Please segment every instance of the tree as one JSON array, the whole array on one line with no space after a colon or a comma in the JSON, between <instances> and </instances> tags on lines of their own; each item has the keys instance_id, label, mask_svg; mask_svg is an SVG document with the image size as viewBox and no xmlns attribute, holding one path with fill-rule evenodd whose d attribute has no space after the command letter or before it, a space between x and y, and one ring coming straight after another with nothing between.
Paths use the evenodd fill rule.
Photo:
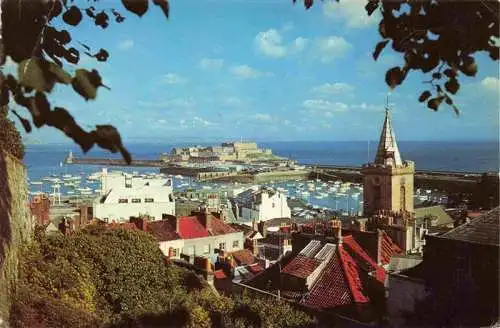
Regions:
<instances>
[{"instance_id":1,"label":"tree","mask_svg":"<svg viewBox=\"0 0 500 328\"><path fill-rule=\"evenodd\" d=\"M117 130L112 125L97 125L95 129L89 132L80 127L66 108L53 106L48 96L57 84L71 86L77 94L87 100L96 99L98 89L105 86L97 70L76 69L73 75L67 72L68 68L79 63L81 53L100 61L106 61L109 56L108 52L102 48L94 52L89 45L73 41L70 32L66 29L57 30L55 22L64 26L77 26L85 20L92 21L96 27L105 28L110 24L110 16L117 23L121 23L126 19L115 9L96 9L100 1L87 1L87 5L78 5L72 0L32 0L28 1L12 0L0 0L1 13L0 66L3 66L8 55L18 66L17 78L10 74L6 76L0 71L0 107L14 103L27 109L31 116L31 122L12 111L20 119L27 133L31 131L31 123L37 127L50 126L60 130L77 143L85 153L95 145L113 152L120 152L127 162L131 162L131 156L122 144L121 138ZM141 17L148 9L149 0L122 0L123 7L128 11ZM153 0L153 4L160 7L168 18L169 6L167 0Z\"/></svg>"},{"instance_id":2,"label":"tree","mask_svg":"<svg viewBox=\"0 0 500 328\"><path fill-rule=\"evenodd\" d=\"M0 106L0 148L6 151L18 159L22 160L24 156L24 147L21 136L19 132L16 128L13 121L8 118L8 111L9 111L7 106Z\"/></svg>"},{"instance_id":3,"label":"tree","mask_svg":"<svg viewBox=\"0 0 500 328\"><path fill-rule=\"evenodd\" d=\"M476 1L460 0L451 1L441 0L425 1L403 0L367 0L365 8L368 16L379 10L382 18L379 23L379 33L383 40L377 43L373 52L373 56L376 61L382 51L390 42L393 50L403 57L405 64L401 67L393 67L386 72L385 79L388 86L392 89L403 83L409 72L419 70L429 76L429 80L424 83L429 85L429 89L422 92L418 98L419 102L427 102L427 108L437 111L443 102L452 107L455 113L459 114L459 110L453 101L452 96L458 93L460 86L459 80L463 76L475 77L479 68L473 56L480 52L487 52L492 60L498 61L500 52L498 44L500 33L499 17L500 13L500 6L498 1L492 0L480 0ZM307 10L313 5L313 0L304 0L304 4Z\"/></svg>"},{"instance_id":4,"label":"tree","mask_svg":"<svg viewBox=\"0 0 500 328\"><path fill-rule=\"evenodd\" d=\"M104 29L112 19L117 23L121 23L126 19L115 9L96 9L101 1L88 1L86 5L79 5L71 0L1 0L3 41L0 45L0 65L4 64L6 55L19 64L17 80L13 75L0 75L0 105L8 105L9 99L31 112L31 122L16 114L28 132L32 122L36 127L51 126L62 131L79 145L85 153L95 144L112 152L120 151L127 163L132 159L123 145L118 131L112 125L98 125L93 131L87 132L76 123L69 110L52 105L48 97L56 84L71 85L75 92L87 100L95 99L98 88L105 87L97 70L77 69L72 76L65 69L78 64L81 54L92 57L99 61L106 61L110 54L104 49L92 50L90 46L72 41L71 33L64 29L57 30L52 24L56 21L67 26L79 26L85 19ZM499 60L499 4L496 0L461 1L367 0L365 8L368 16L379 10L382 18L379 24L379 33L383 39L375 47L373 54L375 61L390 42L393 50L403 56L405 64L401 67L393 67L386 72L385 81L391 89L403 83L409 72L419 70L428 75L429 79L426 83L430 88L422 92L418 98L419 102L427 102L427 107L437 111L443 102L452 107L458 115L459 110L451 97L459 92L461 75L474 77L479 69L473 56L479 52L487 52L492 60ZM149 0L121 0L126 10L141 17L148 9ZM153 4L160 7L168 18L169 8L167 0L152 0ZM314 0L303 0L305 7L310 9Z\"/></svg>"}]
</instances>

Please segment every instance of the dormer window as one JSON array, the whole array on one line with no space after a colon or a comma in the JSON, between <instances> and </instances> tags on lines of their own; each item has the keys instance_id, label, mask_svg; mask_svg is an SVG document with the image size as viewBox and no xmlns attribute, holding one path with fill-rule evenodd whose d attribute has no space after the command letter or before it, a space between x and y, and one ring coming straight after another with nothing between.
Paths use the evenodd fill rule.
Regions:
<instances>
[{"instance_id":1,"label":"dormer window","mask_svg":"<svg viewBox=\"0 0 500 328\"><path fill-rule=\"evenodd\" d=\"M119 200L118 198L118 203L128 203L128 199L124 198L120 198Z\"/></svg>"},{"instance_id":2,"label":"dormer window","mask_svg":"<svg viewBox=\"0 0 500 328\"><path fill-rule=\"evenodd\" d=\"M145 203L153 203L154 201L154 199L152 198L145 198Z\"/></svg>"}]
</instances>

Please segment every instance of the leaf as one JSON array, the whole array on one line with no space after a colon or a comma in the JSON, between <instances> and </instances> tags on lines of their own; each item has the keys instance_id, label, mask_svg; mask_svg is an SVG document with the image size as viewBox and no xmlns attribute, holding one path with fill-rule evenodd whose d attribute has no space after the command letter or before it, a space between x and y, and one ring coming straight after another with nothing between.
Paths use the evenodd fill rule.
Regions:
<instances>
[{"instance_id":1,"label":"leaf","mask_svg":"<svg viewBox=\"0 0 500 328\"><path fill-rule=\"evenodd\" d=\"M103 11L102 11L95 16L95 25L102 27L104 30L109 25L108 21L109 19L108 15Z\"/></svg>"},{"instance_id":2,"label":"leaf","mask_svg":"<svg viewBox=\"0 0 500 328\"><path fill-rule=\"evenodd\" d=\"M97 59L97 60L101 62L105 62L108 58L109 56L109 54L106 50L101 48L99 52L93 56Z\"/></svg>"},{"instance_id":3,"label":"leaf","mask_svg":"<svg viewBox=\"0 0 500 328\"><path fill-rule=\"evenodd\" d=\"M134 13L140 17L145 13L147 12L148 8L148 0L122 0L122 3L127 10Z\"/></svg>"},{"instance_id":4,"label":"leaf","mask_svg":"<svg viewBox=\"0 0 500 328\"><path fill-rule=\"evenodd\" d=\"M431 95L431 92L427 90L423 92L422 93L419 98L419 102L423 102L427 100Z\"/></svg>"},{"instance_id":5,"label":"leaf","mask_svg":"<svg viewBox=\"0 0 500 328\"><path fill-rule=\"evenodd\" d=\"M452 78L450 78L445 84L445 89L449 92L453 94L456 94L460 87L460 85L457 80L458 79Z\"/></svg>"},{"instance_id":6,"label":"leaf","mask_svg":"<svg viewBox=\"0 0 500 328\"><path fill-rule=\"evenodd\" d=\"M377 60L381 52L385 47L389 41L390 40L385 40L378 43L377 44L374 52L373 55L374 60Z\"/></svg>"},{"instance_id":7,"label":"leaf","mask_svg":"<svg viewBox=\"0 0 500 328\"><path fill-rule=\"evenodd\" d=\"M472 77L476 75L477 71L477 64L474 62L473 62L469 64L463 67L462 67L461 71L466 75L468 76L472 76Z\"/></svg>"},{"instance_id":8,"label":"leaf","mask_svg":"<svg viewBox=\"0 0 500 328\"><path fill-rule=\"evenodd\" d=\"M56 17L60 15L62 11L62 5L60 1L61 0L54 0L53 5L50 12L49 21Z\"/></svg>"},{"instance_id":9,"label":"leaf","mask_svg":"<svg viewBox=\"0 0 500 328\"><path fill-rule=\"evenodd\" d=\"M445 73L443 74L450 78L456 77L457 74L456 71L450 68L446 68L448 69L445 69L443 73Z\"/></svg>"},{"instance_id":10,"label":"leaf","mask_svg":"<svg viewBox=\"0 0 500 328\"><path fill-rule=\"evenodd\" d=\"M306 9L307 9L311 8L313 4L313 0L304 0L304 5Z\"/></svg>"},{"instance_id":11,"label":"leaf","mask_svg":"<svg viewBox=\"0 0 500 328\"><path fill-rule=\"evenodd\" d=\"M44 93L37 92L34 97L30 97L29 102L28 108L32 117L34 125L38 128L46 124L50 114L50 105Z\"/></svg>"},{"instance_id":12,"label":"leaf","mask_svg":"<svg viewBox=\"0 0 500 328\"><path fill-rule=\"evenodd\" d=\"M453 101L449 96L445 96L445 100L446 104L451 105L453 105Z\"/></svg>"},{"instance_id":13,"label":"leaf","mask_svg":"<svg viewBox=\"0 0 500 328\"><path fill-rule=\"evenodd\" d=\"M168 0L153 0L153 4L160 7L161 8L163 12L167 19L168 17L169 19L169 5Z\"/></svg>"},{"instance_id":14,"label":"leaf","mask_svg":"<svg viewBox=\"0 0 500 328\"><path fill-rule=\"evenodd\" d=\"M440 104L440 102L438 102L437 98L433 98L429 100L427 104L427 107L435 111L437 111Z\"/></svg>"},{"instance_id":15,"label":"leaf","mask_svg":"<svg viewBox=\"0 0 500 328\"><path fill-rule=\"evenodd\" d=\"M460 116L461 113L460 110L456 105L452 105L452 107L454 111L457 116Z\"/></svg>"},{"instance_id":16,"label":"leaf","mask_svg":"<svg viewBox=\"0 0 500 328\"><path fill-rule=\"evenodd\" d=\"M76 70L74 78L72 80L72 85L74 90L87 100L96 98L97 88L100 85L97 85L91 81L88 70L83 69Z\"/></svg>"},{"instance_id":17,"label":"leaf","mask_svg":"<svg viewBox=\"0 0 500 328\"><path fill-rule=\"evenodd\" d=\"M50 92L55 84L55 81L52 74L47 74L47 64L43 60L36 58L30 58L22 61L18 66L18 73L19 81L22 86L29 87L41 92Z\"/></svg>"},{"instance_id":18,"label":"leaf","mask_svg":"<svg viewBox=\"0 0 500 328\"><path fill-rule=\"evenodd\" d=\"M114 126L108 125L97 125L95 130L91 133L95 136L95 142L102 148L109 150L114 153L120 151L126 162L130 165L131 159L130 153L123 147L121 137L117 130Z\"/></svg>"},{"instance_id":19,"label":"leaf","mask_svg":"<svg viewBox=\"0 0 500 328\"><path fill-rule=\"evenodd\" d=\"M397 85L401 84L402 81L404 77L402 70L398 67L393 67L386 72L386 76L385 79L388 86L392 89L394 89Z\"/></svg>"},{"instance_id":20,"label":"leaf","mask_svg":"<svg viewBox=\"0 0 500 328\"><path fill-rule=\"evenodd\" d=\"M371 15L378 7L378 0L368 0L370 1L366 4L365 9L367 12L368 16L372 16Z\"/></svg>"},{"instance_id":21,"label":"leaf","mask_svg":"<svg viewBox=\"0 0 500 328\"><path fill-rule=\"evenodd\" d=\"M62 84L70 84L71 82L71 75L68 73L63 69L57 65L53 63L49 63L49 70L54 76L57 82L61 83Z\"/></svg>"},{"instance_id":22,"label":"leaf","mask_svg":"<svg viewBox=\"0 0 500 328\"><path fill-rule=\"evenodd\" d=\"M19 119L22 124L24 128L27 133L30 133L32 129L29 121L26 119L22 117L14 110L12 110L12 113Z\"/></svg>"},{"instance_id":23,"label":"leaf","mask_svg":"<svg viewBox=\"0 0 500 328\"><path fill-rule=\"evenodd\" d=\"M70 25L75 26L79 24L82 18L82 14L79 8L78 8L74 5L73 5L64 13L62 19L63 17L64 22Z\"/></svg>"},{"instance_id":24,"label":"leaf","mask_svg":"<svg viewBox=\"0 0 500 328\"><path fill-rule=\"evenodd\" d=\"M82 149L85 153L93 147L94 141L91 134L83 130L75 121L71 114L65 109L61 107L55 107L53 112L51 112L47 122L47 124L56 128L62 131L69 137L79 144Z\"/></svg>"},{"instance_id":25,"label":"leaf","mask_svg":"<svg viewBox=\"0 0 500 328\"><path fill-rule=\"evenodd\" d=\"M440 79L441 77L441 73L437 72L436 72L432 74L432 78L435 79Z\"/></svg>"}]
</instances>

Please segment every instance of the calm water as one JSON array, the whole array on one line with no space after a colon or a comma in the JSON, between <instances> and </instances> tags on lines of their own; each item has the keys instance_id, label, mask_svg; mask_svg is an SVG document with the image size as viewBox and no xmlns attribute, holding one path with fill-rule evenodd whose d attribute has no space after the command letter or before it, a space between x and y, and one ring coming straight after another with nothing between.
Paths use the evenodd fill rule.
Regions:
<instances>
[{"instance_id":1,"label":"calm water","mask_svg":"<svg viewBox=\"0 0 500 328\"><path fill-rule=\"evenodd\" d=\"M499 156L498 143L492 142L400 142L399 146L403 159L416 161L416 168L427 169L461 171L498 171L499 163ZM357 166L373 160L376 150L376 142L371 142L368 150L368 142L271 142L267 143L259 143L260 147L271 148L275 154L292 158L303 164L320 164L353 165ZM65 174L79 175L83 177L80 187L87 187L94 190L99 188L99 183L86 181L85 176L101 170L103 166L93 165L61 165L70 150L77 156L84 156L76 146L70 145L28 145L26 149L25 163L28 169L28 174L31 181L39 180L52 174L60 175ZM284 183L279 186L289 189L289 194L297 196L314 205L331 208L358 211L360 206L359 201L362 197L362 193L357 196L337 196L333 195L323 198L315 197L313 192L308 196L302 196L294 184ZM175 146L186 146L187 144L132 144L126 146L136 159L157 159L160 153L169 151ZM110 169L130 172L135 171L142 173L159 172L159 169L149 168L122 168L114 167ZM96 149L85 155L91 157L108 157L119 158L120 154L112 154ZM51 192L51 184L46 182L42 185L30 185L30 191ZM185 188L186 180L174 179L174 188ZM62 186L61 192L65 194L69 191L68 187ZM190 186L197 187L192 182Z\"/></svg>"},{"instance_id":2,"label":"calm water","mask_svg":"<svg viewBox=\"0 0 500 328\"><path fill-rule=\"evenodd\" d=\"M463 171L499 171L499 147L497 142L407 142L401 141L399 146L403 159L415 161L417 169L425 169ZM376 142L371 142L368 150L368 142L269 142L267 143L258 143L260 147L271 148L276 155L294 158L298 163L349 165L360 165L373 160L376 150ZM100 170L100 166L90 166L72 165L61 167L59 165L71 149L76 156L83 156L77 146L67 145L28 145L26 149L25 164L27 165L30 178L35 179L54 173L65 171L69 173L75 173L80 171L91 172ZM169 151L175 146L182 146L187 144L131 144L127 146L135 159L157 159L160 153ZM95 157L107 157L120 158L119 154L113 154L97 149L90 152L86 156ZM152 171L152 169L144 169L132 168L137 171Z\"/></svg>"}]
</instances>

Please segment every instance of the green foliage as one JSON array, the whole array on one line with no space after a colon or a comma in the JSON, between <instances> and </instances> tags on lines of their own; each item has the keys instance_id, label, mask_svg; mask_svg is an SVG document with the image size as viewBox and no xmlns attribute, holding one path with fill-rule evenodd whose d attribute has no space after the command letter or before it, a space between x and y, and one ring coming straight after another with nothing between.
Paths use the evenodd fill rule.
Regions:
<instances>
[{"instance_id":1,"label":"green foliage","mask_svg":"<svg viewBox=\"0 0 500 328\"><path fill-rule=\"evenodd\" d=\"M191 327L303 327L314 323L312 318L286 304L275 300L243 297L236 299L218 295L201 279L194 273L166 264L156 241L149 235L143 232L118 229L107 230L102 226L97 225L70 236L46 236L38 229L35 234L36 242L26 248L21 267L21 279L12 309L11 326L16 327L135 327L154 326Z\"/></svg>"},{"instance_id":2,"label":"green foliage","mask_svg":"<svg viewBox=\"0 0 500 328\"><path fill-rule=\"evenodd\" d=\"M8 106L0 106L0 148L8 153L21 160L24 158L24 146L22 142L22 138L19 132L16 128L14 122L7 117L8 113Z\"/></svg>"},{"instance_id":3,"label":"green foliage","mask_svg":"<svg viewBox=\"0 0 500 328\"><path fill-rule=\"evenodd\" d=\"M379 23L379 33L383 40L376 45L372 56L376 61L384 48L391 42L392 49L404 59L404 66L390 68L386 73L385 80L388 86L392 89L403 83L409 72L418 70L432 78L424 83L430 85L430 90L423 91L419 98L420 103L427 101L427 108L437 111L443 102L450 106L458 116L459 110L453 101L451 96L456 94L460 88L459 74L468 77L475 77L478 71L478 67L474 56L479 52L486 52L493 61L499 61L500 48L498 44L500 33L498 2L494 0L474 1L422 1L400 0L366 0L365 8L367 15L371 15L378 10L382 18ZM307 10L312 6L314 0L304 0L304 4ZM430 98L432 90L435 96Z\"/></svg>"}]
</instances>

